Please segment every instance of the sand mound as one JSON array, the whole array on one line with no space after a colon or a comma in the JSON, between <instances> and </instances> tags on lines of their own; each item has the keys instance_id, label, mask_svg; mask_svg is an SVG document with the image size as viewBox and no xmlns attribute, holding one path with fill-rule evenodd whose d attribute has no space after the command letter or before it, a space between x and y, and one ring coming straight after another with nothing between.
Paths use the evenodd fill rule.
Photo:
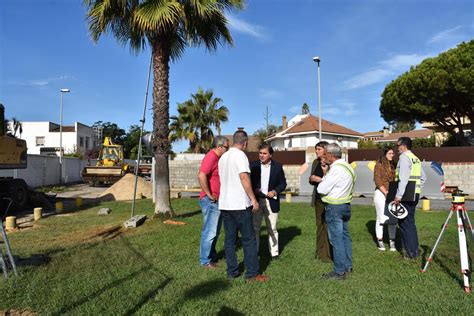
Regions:
<instances>
[{"instance_id":1,"label":"sand mound","mask_svg":"<svg viewBox=\"0 0 474 316\"><path fill-rule=\"evenodd\" d=\"M120 201L133 199L133 195L135 179L134 175L129 173L105 191L99 196L103 200L115 200ZM136 199L147 198L152 198L152 187L151 182L146 181L142 178L138 177Z\"/></svg>"}]
</instances>

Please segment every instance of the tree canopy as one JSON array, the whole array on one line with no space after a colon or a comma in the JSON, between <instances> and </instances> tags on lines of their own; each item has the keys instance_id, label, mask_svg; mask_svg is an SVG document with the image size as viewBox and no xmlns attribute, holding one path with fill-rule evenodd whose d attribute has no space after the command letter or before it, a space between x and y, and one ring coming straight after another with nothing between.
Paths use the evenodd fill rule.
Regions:
<instances>
[{"instance_id":1,"label":"tree canopy","mask_svg":"<svg viewBox=\"0 0 474 316\"><path fill-rule=\"evenodd\" d=\"M213 90L204 90L200 87L196 94L192 94L190 99L178 105L178 116L172 116L170 126L170 140L175 141L181 139L185 139L189 141L189 147L188 151L195 153L202 153L206 152L210 149L214 135L212 128L214 125L219 135L221 132L221 123L228 121L229 112L227 107L222 104L223 100L217 97L214 97Z\"/></svg>"},{"instance_id":2,"label":"tree canopy","mask_svg":"<svg viewBox=\"0 0 474 316\"><path fill-rule=\"evenodd\" d=\"M469 118L471 134L474 130L474 40L466 43L464 42L434 58L427 58L421 63L388 84L382 94L380 109L383 119L389 123L397 121L407 122L411 121L424 122L433 122L442 130L451 134L457 134L462 144L468 144L465 134L465 118Z\"/></svg>"},{"instance_id":3,"label":"tree canopy","mask_svg":"<svg viewBox=\"0 0 474 316\"><path fill-rule=\"evenodd\" d=\"M123 145L124 141L126 137L126 133L124 129L120 128L116 123L110 122L96 121L92 126L92 128L98 128L102 129L102 137L103 137L100 141L105 137L110 137L114 143Z\"/></svg>"},{"instance_id":4,"label":"tree canopy","mask_svg":"<svg viewBox=\"0 0 474 316\"><path fill-rule=\"evenodd\" d=\"M242 9L244 5L244 0L186 0L174 1L152 0L83 0L87 8L87 18L90 33L94 41L98 41L101 35L110 33L121 43L128 46L136 53L142 51L149 44L153 65L153 144L155 160L160 167L155 169L156 200L155 213L161 217L173 216L170 197L169 170L168 160L171 149L169 134L169 81L170 61L176 60L183 55L186 48L190 46L203 46L210 51L215 51L220 44L233 44L225 12L229 10Z\"/></svg>"}]
</instances>

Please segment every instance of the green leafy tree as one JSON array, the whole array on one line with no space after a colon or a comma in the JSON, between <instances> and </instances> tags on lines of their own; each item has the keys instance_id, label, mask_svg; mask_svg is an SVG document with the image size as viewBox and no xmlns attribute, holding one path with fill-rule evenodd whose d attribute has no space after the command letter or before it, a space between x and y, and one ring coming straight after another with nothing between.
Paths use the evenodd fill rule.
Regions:
<instances>
[{"instance_id":1,"label":"green leafy tree","mask_svg":"<svg viewBox=\"0 0 474 316\"><path fill-rule=\"evenodd\" d=\"M376 144L371 140L367 140L359 139L357 143L358 143L358 149L373 149L378 148L377 144Z\"/></svg>"},{"instance_id":2,"label":"green leafy tree","mask_svg":"<svg viewBox=\"0 0 474 316\"><path fill-rule=\"evenodd\" d=\"M102 130L102 134L103 138L108 137L110 137L114 143L123 145L124 139L125 141L126 134L125 130L120 128L116 123L109 122L97 121L92 126L92 128L101 128Z\"/></svg>"},{"instance_id":3,"label":"green leafy tree","mask_svg":"<svg viewBox=\"0 0 474 316\"><path fill-rule=\"evenodd\" d=\"M304 103L302 107L302 113L303 115L310 114L310 109L308 104L306 103Z\"/></svg>"},{"instance_id":4,"label":"green leafy tree","mask_svg":"<svg viewBox=\"0 0 474 316\"><path fill-rule=\"evenodd\" d=\"M228 121L229 112L227 107L221 104L223 100L214 96L212 90L204 90L200 87L196 94L192 94L190 99L178 105L178 116L172 116L170 126L170 137L171 141L185 139L189 141L189 152L198 153L204 153L210 150L214 135L212 125L216 128L218 134L221 135L221 123Z\"/></svg>"},{"instance_id":5,"label":"green leafy tree","mask_svg":"<svg viewBox=\"0 0 474 316\"><path fill-rule=\"evenodd\" d=\"M161 217L169 217L173 215L170 198L169 171L168 159L171 149L169 134L169 77L170 61L179 59L183 54L186 47L203 45L210 51L216 50L219 44L227 43L232 44L233 40L227 26L228 22L225 16L225 10L242 9L244 4L243 0L182 0L178 1L152 0L83 0L88 10L87 14L90 34L95 42L105 33L112 33L118 41L125 45L129 45L132 51L139 52L149 45L151 52L153 64L153 143L155 150L154 154L157 166L155 175L156 181L156 196L155 213Z\"/></svg>"},{"instance_id":6,"label":"green leafy tree","mask_svg":"<svg viewBox=\"0 0 474 316\"><path fill-rule=\"evenodd\" d=\"M260 144L264 143L265 139L269 137L270 135L274 134L283 127L281 126L277 126L269 123L268 128L261 128L255 131L252 135L253 136L258 137L259 141L259 145Z\"/></svg>"},{"instance_id":7,"label":"green leafy tree","mask_svg":"<svg viewBox=\"0 0 474 316\"><path fill-rule=\"evenodd\" d=\"M137 125L132 125L129 129L125 136L123 145L124 151L124 157L130 159L137 159L139 146L140 134L141 126ZM147 156L151 155L147 148L142 143L142 152L141 156ZM144 131L144 135L148 132Z\"/></svg>"},{"instance_id":8,"label":"green leafy tree","mask_svg":"<svg viewBox=\"0 0 474 316\"><path fill-rule=\"evenodd\" d=\"M401 121L408 122L412 121L425 122L432 122L438 125L440 129L451 134L457 134L461 144L466 145L468 144L464 131L464 120L467 116L470 121L470 129L474 131L474 39L466 43L461 43L457 48L451 49L434 58L425 59L421 64L411 69L387 85L382 95L380 110L383 118L388 122Z\"/></svg>"},{"instance_id":9,"label":"green leafy tree","mask_svg":"<svg viewBox=\"0 0 474 316\"><path fill-rule=\"evenodd\" d=\"M406 122L398 121L400 122L395 122L393 127L393 132L408 132L414 130L416 126L416 121Z\"/></svg>"}]
</instances>

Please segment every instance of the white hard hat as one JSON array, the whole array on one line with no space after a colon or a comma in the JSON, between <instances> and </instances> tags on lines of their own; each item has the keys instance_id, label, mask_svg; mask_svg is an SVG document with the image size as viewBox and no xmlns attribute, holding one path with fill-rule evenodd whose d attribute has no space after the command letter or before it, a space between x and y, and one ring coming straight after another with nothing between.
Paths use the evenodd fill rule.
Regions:
<instances>
[{"instance_id":1,"label":"white hard hat","mask_svg":"<svg viewBox=\"0 0 474 316\"><path fill-rule=\"evenodd\" d=\"M389 212L395 217L399 219L403 219L404 218L408 215L408 211L407 210L401 203L397 204L396 205L393 201L389 203L388 208Z\"/></svg>"}]
</instances>

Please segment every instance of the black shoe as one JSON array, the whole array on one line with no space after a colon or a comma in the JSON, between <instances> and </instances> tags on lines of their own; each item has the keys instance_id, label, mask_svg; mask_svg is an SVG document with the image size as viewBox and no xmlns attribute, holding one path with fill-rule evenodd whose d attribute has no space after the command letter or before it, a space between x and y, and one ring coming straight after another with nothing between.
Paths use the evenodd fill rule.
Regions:
<instances>
[{"instance_id":1,"label":"black shoe","mask_svg":"<svg viewBox=\"0 0 474 316\"><path fill-rule=\"evenodd\" d=\"M346 278L346 273L340 274L337 273L333 271L330 272L325 274L324 273L321 277L321 279L326 280L345 280Z\"/></svg>"},{"instance_id":2,"label":"black shoe","mask_svg":"<svg viewBox=\"0 0 474 316\"><path fill-rule=\"evenodd\" d=\"M241 276L241 273L236 274L238 275L233 276L229 275L227 276L228 280L229 280L231 281L236 279Z\"/></svg>"},{"instance_id":3,"label":"black shoe","mask_svg":"<svg viewBox=\"0 0 474 316\"><path fill-rule=\"evenodd\" d=\"M279 260L279 255L275 255L277 256L272 256L271 259L272 261L277 260Z\"/></svg>"},{"instance_id":4,"label":"black shoe","mask_svg":"<svg viewBox=\"0 0 474 316\"><path fill-rule=\"evenodd\" d=\"M346 274L349 273L353 273L353 268L352 267L347 269L346 270Z\"/></svg>"}]
</instances>

